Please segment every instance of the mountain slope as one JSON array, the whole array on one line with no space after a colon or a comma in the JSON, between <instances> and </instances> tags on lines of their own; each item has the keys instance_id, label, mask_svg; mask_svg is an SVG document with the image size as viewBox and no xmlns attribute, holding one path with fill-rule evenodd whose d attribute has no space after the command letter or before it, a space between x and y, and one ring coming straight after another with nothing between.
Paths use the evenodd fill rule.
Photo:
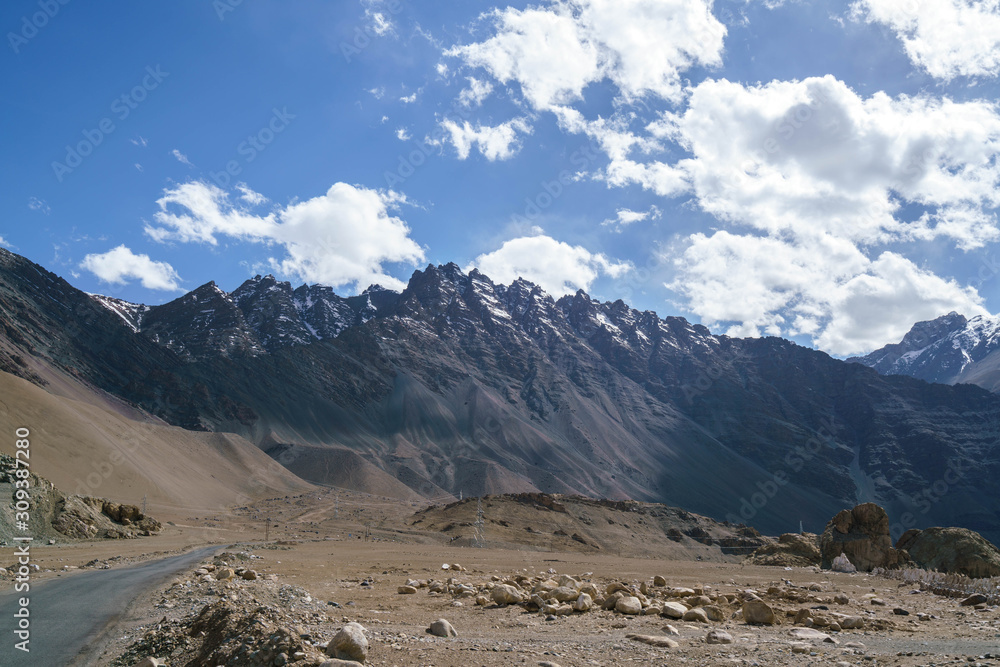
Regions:
<instances>
[{"instance_id":1,"label":"mountain slope","mask_svg":"<svg viewBox=\"0 0 1000 667\"><path fill-rule=\"evenodd\" d=\"M883 503L894 517L913 512L916 525L962 525L1000 539L1000 399L978 388L932 385L906 377L889 377L777 338L739 340L717 336L680 318L635 311L622 302L598 303L582 292L556 301L526 280L498 286L476 270L467 275L452 263L415 272L402 294L375 289L346 300L319 286L293 288L270 278L255 278L229 294L210 284L161 307L128 306L80 293L22 258L0 252L0 313L26 314L0 338L11 367L36 380L72 374L134 409L186 428L235 433L247 438L289 469L310 480L403 497L538 491L662 502L718 518L744 521L772 534L797 529L799 520L816 531L838 510L869 499ZM933 503L923 497L950 467L962 472ZM73 315L90 323L68 336L59 302L72 302ZM113 357L105 341L116 341Z\"/></svg>"},{"instance_id":2,"label":"mountain slope","mask_svg":"<svg viewBox=\"0 0 1000 667\"><path fill-rule=\"evenodd\" d=\"M966 383L978 385L996 393L1000 388L1000 317L978 316L968 319L958 313L952 312L935 320L916 323L899 344L890 344L865 356L847 360L869 366L884 374L907 375L928 381L949 384Z\"/></svg>"}]
</instances>

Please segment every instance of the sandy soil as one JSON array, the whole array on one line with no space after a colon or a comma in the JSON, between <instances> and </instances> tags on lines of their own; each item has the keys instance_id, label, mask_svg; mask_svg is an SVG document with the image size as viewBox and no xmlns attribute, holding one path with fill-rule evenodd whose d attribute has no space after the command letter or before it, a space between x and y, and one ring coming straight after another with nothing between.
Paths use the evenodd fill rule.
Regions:
<instances>
[{"instance_id":1,"label":"sandy soil","mask_svg":"<svg viewBox=\"0 0 1000 667\"><path fill-rule=\"evenodd\" d=\"M149 595L113 636L98 664L110 664L133 645L123 666L136 656L135 642L170 628L179 637L204 607L223 600L246 613L265 604L279 610L283 624L304 637L306 649L319 652L345 622L356 621L366 627L371 645L368 664L455 666L537 665L547 660L562 667L590 665L804 665L827 664L872 665L1000 665L1000 609L960 607L959 600L913 590L892 580L798 568L743 566L734 558L719 562L634 558L613 554L461 547L448 544L445 534L417 531L409 523L416 508L413 504L340 491L268 500L226 515L173 517L162 536L116 543L80 544L38 550L39 562L45 569L122 556L111 567L204 543L240 543L227 551L244 553L242 564L260 573L258 580L219 582L192 572ZM547 620L545 615L515 606L477 605L472 598L430 593L423 587L414 595L400 595L396 590L408 580L455 580L481 587L516 574L550 576L550 571L593 582L602 592L608 583L652 583L654 575L664 576L669 587L702 588L707 595L734 594L751 589L757 591L782 619L775 627L752 626L730 617L740 606L722 603L728 620L707 624L597 610ZM818 606L865 618L865 629L829 633L836 643L815 642L805 653L792 653L792 620L784 612ZM676 648L653 647L627 638L627 634L666 635L670 624L678 631ZM458 630L458 637L448 640L426 634L430 622L445 617ZM704 640L709 629L725 629L735 640L729 645L709 645ZM786 592L813 596L803 603L786 599ZM465 572L442 571L444 563L463 565ZM851 600L844 606L831 601L840 592ZM262 544L266 517L271 517L267 544ZM886 604L877 607L868 600L874 594ZM767 594L771 586L780 587L781 594ZM666 589L651 589L661 599Z\"/></svg>"}]
</instances>

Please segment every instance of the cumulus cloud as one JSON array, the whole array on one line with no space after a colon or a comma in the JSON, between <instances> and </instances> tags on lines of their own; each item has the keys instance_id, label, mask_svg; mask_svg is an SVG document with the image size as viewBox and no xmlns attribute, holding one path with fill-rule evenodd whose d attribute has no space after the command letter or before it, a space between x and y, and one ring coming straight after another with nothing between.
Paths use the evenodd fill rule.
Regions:
<instances>
[{"instance_id":1,"label":"cumulus cloud","mask_svg":"<svg viewBox=\"0 0 1000 667\"><path fill-rule=\"evenodd\" d=\"M858 0L851 5L853 15L869 22L876 22L891 28L899 38L910 60L936 78L950 80L958 76L996 76L1000 70L1000 3L996 0L926 0L903 2L896 0Z\"/></svg>"},{"instance_id":2,"label":"cumulus cloud","mask_svg":"<svg viewBox=\"0 0 1000 667\"><path fill-rule=\"evenodd\" d=\"M494 127L480 125L472 126L467 120L459 124L447 118L441 122L441 127L448 132L446 139L455 147L459 160L464 160L468 158L473 147L477 148L482 155L491 161L505 160L513 156L520 148L519 134L529 134L533 131L525 118L516 118Z\"/></svg>"},{"instance_id":3,"label":"cumulus cloud","mask_svg":"<svg viewBox=\"0 0 1000 667\"><path fill-rule=\"evenodd\" d=\"M514 8L496 9L482 17L490 24L494 34L484 41L450 48L444 55L461 59L467 66L483 68L501 83L517 83L524 97L535 109L542 110L580 100L590 83L609 80L616 86L622 99L633 100L649 94L665 99L678 100L682 95L681 73L695 65L720 66L726 28L711 14L711 0L552 0L520 11Z\"/></svg>"},{"instance_id":4,"label":"cumulus cloud","mask_svg":"<svg viewBox=\"0 0 1000 667\"><path fill-rule=\"evenodd\" d=\"M137 254L123 244L103 254L87 254L79 267L91 272L104 282L122 286L133 280L139 280L144 288L167 291L180 291L180 278L170 263L154 261L146 254Z\"/></svg>"},{"instance_id":5,"label":"cumulus cloud","mask_svg":"<svg viewBox=\"0 0 1000 667\"><path fill-rule=\"evenodd\" d=\"M724 328L733 336L784 335L806 335L812 337L818 346L835 354L845 355L863 352L901 338L915 321L932 319L953 310L972 315L984 313L980 297L973 291L918 267L897 253L883 252L873 261L852 242L826 234L803 234L794 238L740 235L721 230L711 235L695 234L680 258L674 258L680 277L668 287L684 297L707 326Z\"/></svg>"},{"instance_id":6,"label":"cumulus cloud","mask_svg":"<svg viewBox=\"0 0 1000 667\"><path fill-rule=\"evenodd\" d=\"M871 247L916 240L944 239L967 251L1000 238L993 209L999 204L1000 115L993 103L876 94L866 100L832 77L752 86L708 79L692 89L688 107L683 113L666 114L648 129L656 137L680 142L691 155L676 165L685 171L693 193L703 209L746 233L693 234L675 260L678 273L670 287L687 299L687 306L711 325L728 324L733 334L804 334L829 351L844 354L864 351L898 338L915 320L935 317L948 311L983 312L977 294L914 264L897 252L870 256ZM905 204L925 210L917 219L908 219L899 213Z\"/></svg>"},{"instance_id":7,"label":"cumulus cloud","mask_svg":"<svg viewBox=\"0 0 1000 667\"><path fill-rule=\"evenodd\" d=\"M600 275L618 277L633 269L631 263L614 261L601 254L592 253L582 246L574 246L554 239L546 235L537 235L517 238L507 241L495 251L478 256L467 269L477 268L496 282L508 284L520 277L538 285L555 298L575 292L580 289L587 290Z\"/></svg>"},{"instance_id":8,"label":"cumulus cloud","mask_svg":"<svg viewBox=\"0 0 1000 667\"><path fill-rule=\"evenodd\" d=\"M164 192L154 216L155 224L146 225L146 234L156 241L194 242L218 245L220 236L282 248L285 255L267 260L275 271L307 281L334 286L350 285L359 290L375 283L398 290L406 285L384 272L383 264L397 262L414 264L424 259L424 251L409 235L410 230L402 220L392 214L406 199L393 191L379 191L342 183L335 184L323 195L273 211L264 216L255 214L231 201L227 192L205 182L189 182Z\"/></svg>"},{"instance_id":9,"label":"cumulus cloud","mask_svg":"<svg viewBox=\"0 0 1000 667\"><path fill-rule=\"evenodd\" d=\"M12 247L10 243L7 241L1 236L0 237L0 246L6 247L8 248Z\"/></svg>"}]
</instances>

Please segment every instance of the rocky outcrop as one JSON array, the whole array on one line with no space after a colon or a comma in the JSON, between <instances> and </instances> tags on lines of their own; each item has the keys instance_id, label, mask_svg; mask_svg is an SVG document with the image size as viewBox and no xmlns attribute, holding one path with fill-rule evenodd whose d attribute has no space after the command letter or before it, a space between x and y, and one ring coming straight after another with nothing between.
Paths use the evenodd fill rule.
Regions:
<instances>
[{"instance_id":1,"label":"rocky outcrop","mask_svg":"<svg viewBox=\"0 0 1000 667\"><path fill-rule=\"evenodd\" d=\"M820 539L821 565L824 569L831 569L834 559L843 553L859 571L870 571L877 567L890 569L910 565L909 557L906 552L893 548L890 534L889 517L883 508L873 503L865 503L839 513L828 523Z\"/></svg>"},{"instance_id":2,"label":"rocky outcrop","mask_svg":"<svg viewBox=\"0 0 1000 667\"><path fill-rule=\"evenodd\" d=\"M951 528L933 527L923 530L911 530L904 533L896 543L896 549L908 552L910 556L921 568L952 574L962 574L972 578L984 578L1000 576L1000 549L974 531L962 528Z\"/></svg>"},{"instance_id":3,"label":"rocky outcrop","mask_svg":"<svg viewBox=\"0 0 1000 667\"><path fill-rule=\"evenodd\" d=\"M812 533L788 533L780 535L778 541L764 545L747 558L748 563L756 565L793 567L806 567L814 565L820 565L822 559L819 547L819 536Z\"/></svg>"},{"instance_id":4,"label":"rocky outcrop","mask_svg":"<svg viewBox=\"0 0 1000 667\"><path fill-rule=\"evenodd\" d=\"M29 531L34 538L109 539L122 539L153 535L163 528L158 521L145 515L136 506L116 503L104 499L64 494L46 479L31 473L28 478L32 501L29 524ZM16 491L15 484L16 463L12 457L0 454L0 497L12 498ZM14 536L13 503L1 503L0 508L0 540Z\"/></svg>"}]
</instances>

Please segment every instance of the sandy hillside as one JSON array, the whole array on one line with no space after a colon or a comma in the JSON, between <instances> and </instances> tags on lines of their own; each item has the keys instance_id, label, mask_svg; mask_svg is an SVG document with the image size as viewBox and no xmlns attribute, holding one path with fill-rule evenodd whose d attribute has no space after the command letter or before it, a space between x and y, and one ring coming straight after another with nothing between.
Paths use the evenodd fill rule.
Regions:
<instances>
[{"instance_id":1,"label":"sandy hillside","mask_svg":"<svg viewBox=\"0 0 1000 667\"><path fill-rule=\"evenodd\" d=\"M140 504L146 495L150 514L166 518L221 509L256 498L299 493L313 488L248 442L236 435L194 432L160 424L134 421L95 403L55 396L29 382L5 373L0 373L0 452L13 454L16 428L25 427L31 430L31 469L67 493L105 497L120 502Z\"/></svg>"}]
</instances>

